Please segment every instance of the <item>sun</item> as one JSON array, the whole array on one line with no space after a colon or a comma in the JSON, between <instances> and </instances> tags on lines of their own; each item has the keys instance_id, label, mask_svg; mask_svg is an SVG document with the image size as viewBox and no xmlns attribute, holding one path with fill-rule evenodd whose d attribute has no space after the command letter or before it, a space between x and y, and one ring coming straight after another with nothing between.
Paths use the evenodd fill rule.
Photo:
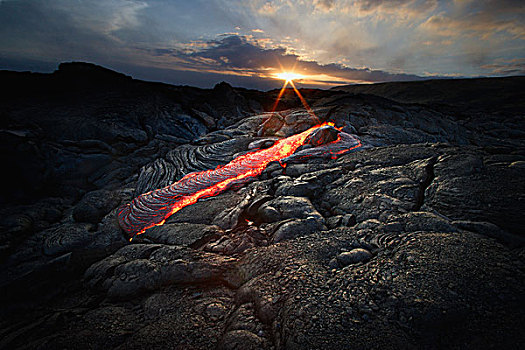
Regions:
<instances>
[{"instance_id":1,"label":"sun","mask_svg":"<svg viewBox=\"0 0 525 350\"><path fill-rule=\"evenodd\" d=\"M285 80L286 83L288 83L294 80L297 80L302 79L306 76L297 73L291 72L283 72L275 74L275 77L278 79Z\"/></svg>"},{"instance_id":2,"label":"sun","mask_svg":"<svg viewBox=\"0 0 525 350\"><path fill-rule=\"evenodd\" d=\"M319 120L302 95L295 85L294 80L298 80L306 78L306 76L297 73L286 71L282 71L281 73L277 73L273 76L277 79L284 80L285 82L283 86L279 92L275 102L271 111L274 113L276 109L279 102L283 96L287 86L291 84L291 86L305 108L312 117L319 122Z\"/></svg>"}]
</instances>

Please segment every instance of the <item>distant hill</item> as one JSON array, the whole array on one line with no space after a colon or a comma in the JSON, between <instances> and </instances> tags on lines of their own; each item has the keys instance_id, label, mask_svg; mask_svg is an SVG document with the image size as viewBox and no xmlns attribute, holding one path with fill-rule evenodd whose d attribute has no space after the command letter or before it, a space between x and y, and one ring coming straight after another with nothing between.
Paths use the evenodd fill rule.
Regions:
<instances>
[{"instance_id":1,"label":"distant hill","mask_svg":"<svg viewBox=\"0 0 525 350\"><path fill-rule=\"evenodd\" d=\"M374 95L405 103L434 104L452 106L462 108L472 108L503 111L503 110L522 111L525 106L525 76L513 76L515 77L492 78L454 79L447 79L405 82L395 82L372 84L351 85L332 88L332 90L354 93Z\"/></svg>"}]
</instances>

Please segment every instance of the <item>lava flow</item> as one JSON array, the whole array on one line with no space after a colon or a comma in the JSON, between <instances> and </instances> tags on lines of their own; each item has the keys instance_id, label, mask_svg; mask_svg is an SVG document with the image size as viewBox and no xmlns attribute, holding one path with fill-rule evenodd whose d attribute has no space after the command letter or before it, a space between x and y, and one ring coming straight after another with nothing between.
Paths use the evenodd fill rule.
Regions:
<instances>
[{"instance_id":1,"label":"lava flow","mask_svg":"<svg viewBox=\"0 0 525 350\"><path fill-rule=\"evenodd\" d=\"M199 199L218 195L234 185L246 183L261 173L271 161L286 162L296 156L300 159L309 155L294 154L297 150L313 132L328 125L333 127L333 123L324 123L313 127L303 132L278 141L270 148L256 151L237 157L228 164L209 170L188 174L178 181L164 188L148 192L137 197L119 210L118 217L120 226L132 237L140 234L152 227L163 224L167 218L186 206L196 203ZM333 158L351 150L361 147L360 141L347 134L345 143L338 134L337 140L328 143L336 146L330 150L317 150L322 153L326 152ZM288 84L290 84L312 119L318 121L317 117L294 84L293 79L301 76L293 73L284 72L277 78L286 80L271 111L275 110Z\"/></svg>"},{"instance_id":2,"label":"lava flow","mask_svg":"<svg viewBox=\"0 0 525 350\"><path fill-rule=\"evenodd\" d=\"M246 183L260 174L271 161L279 161L292 155L305 141L310 134L321 127L334 124L325 123L313 127L301 133L277 141L272 147L256 151L237 157L228 164L209 170L189 174L178 181L164 188L151 191L137 197L119 210L118 216L120 227L131 237L142 233L147 229L164 223L166 219L184 207L195 203L200 199L218 195L234 185ZM361 146L358 140L355 145L348 150ZM339 150L336 154L343 153Z\"/></svg>"}]
</instances>

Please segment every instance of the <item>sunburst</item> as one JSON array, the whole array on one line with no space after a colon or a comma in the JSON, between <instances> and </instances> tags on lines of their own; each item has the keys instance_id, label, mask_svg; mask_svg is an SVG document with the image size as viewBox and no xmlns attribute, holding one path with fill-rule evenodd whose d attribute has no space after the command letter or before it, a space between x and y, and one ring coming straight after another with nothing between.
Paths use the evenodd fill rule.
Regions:
<instances>
[{"instance_id":1,"label":"sunburst","mask_svg":"<svg viewBox=\"0 0 525 350\"><path fill-rule=\"evenodd\" d=\"M285 91L289 83L305 108L308 112L314 119L318 121L317 117L295 85L293 80L300 80L305 78L305 76L301 74L296 73L292 71L283 71L274 75L275 78L285 81L277 97L272 109L272 113L276 110L277 106Z\"/></svg>"},{"instance_id":2,"label":"sunburst","mask_svg":"<svg viewBox=\"0 0 525 350\"><path fill-rule=\"evenodd\" d=\"M302 75L294 72L285 72L287 71L275 74L275 77L278 79L285 80L285 84L292 82L294 80L299 80L304 78L305 76Z\"/></svg>"}]
</instances>

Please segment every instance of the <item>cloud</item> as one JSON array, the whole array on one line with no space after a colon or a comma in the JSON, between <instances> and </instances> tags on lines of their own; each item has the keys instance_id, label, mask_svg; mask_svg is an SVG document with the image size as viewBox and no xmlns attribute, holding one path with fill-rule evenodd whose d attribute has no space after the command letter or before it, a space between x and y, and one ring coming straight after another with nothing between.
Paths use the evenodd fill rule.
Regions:
<instances>
[{"instance_id":1,"label":"cloud","mask_svg":"<svg viewBox=\"0 0 525 350\"><path fill-rule=\"evenodd\" d=\"M407 21L418 21L422 18L430 13L437 8L439 4L439 0L357 0L353 1L344 1L340 3L337 10L342 13L349 14L353 14L357 17L366 17L375 21L389 22L395 24L411 24Z\"/></svg>"},{"instance_id":2,"label":"cloud","mask_svg":"<svg viewBox=\"0 0 525 350\"><path fill-rule=\"evenodd\" d=\"M130 41L136 43L141 39L148 40L146 32L140 37L129 34L140 29L139 12L148 7L146 3L139 1L115 0L97 1L91 0L77 1L73 7L70 1L64 0L56 0L52 2L41 0L8 0L0 3L0 45L3 55L15 56L20 55L29 58L49 58L60 59L69 58L73 59L78 58L91 59L113 55L117 57L128 51Z\"/></svg>"},{"instance_id":3,"label":"cloud","mask_svg":"<svg viewBox=\"0 0 525 350\"><path fill-rule=\"evenodd\" d=\"M333 9L335 4L335 0L314 0L313 3L316 9L323 11L329 11Z\"/></svg>"},{"instance_id":4,"label":"cloud","mask_svg":"<svg viewBox=\"0 0 525 350\"><path fill-rule=\"evenodd\" d=\"M382 8L398 8L405 5L417 2L412 0L361 0L356 2L360 9L366 11L371 11L376 10Z\"/></svg>"},{"instance_id":5,"label":"cloud","mask_svg":"<svg viewBox=\"0 0 525 350\"><path fill-rule=\"evenodd\" d=\"M198 49L190 53L180 50L155 50L155 54L178 59L180 63L176 69L206 71L216 73L221 72L229 74L262 78L271 78L283 69L292 70L305 76L304 82L310 85L324 86L347 83L360 82L377 82L407 80L418 80L423 78L415 75L405 74L394 74L379 70L372 70L367 68L359 69L347 67L340 64L323 64L313 61L304 61L297 55L288 53L284 47L270 48L265 48L257 44L257 40L250 40L244 36L233 35L217 40L201 43Z\"/></svg>"},{"instance_id":6,"label":"cloud","mask_svg":"<svg viewBox=\"0 0 525 350\"><path fill-rule=\"evenodd\" d=\"M491 73L498 75L525 75L525 59L522 58L518 59L509 59L511 60L498 59L491 63L483 65L482 68L490 70Z\"/></svg>"},{"instance_id":7,"label":"cloud","mask_svg":"<svg viewBox=\"0 0 525 350\"><path fill-rule=\"evenodd\" d=\"M525 39L525 28L522 23L525 23L525 3L521 1L507 0L483 0L463 3L459 2L451 9L432 16L420 25L422 28L434 34L444 36L470 36L479 38L485 40L497 35L506 34L510 35L509 39Z\"/></svg>"},{"instance_id":8,"label":"cloud","mask_svg":"<svg viewBox=\"0 0 525 350\"><path fill-rule=\"evenodd\" d=\"M144 1L126 0L109 0L104 1L86 0L77 2L75 6L71 6L71 1L55 0L51 5L56 10L67 13L69 18L78 26L87 28L95 32L110 34L123 29L138 27L140 24L138 17L141 11L149 6Z\"/></svg>"},{"instance_id":9,"label":"cloud","mask_svg":"<svg viewBox=\"0 0 525 350\"><path fill-rule=\"evenodd\" d=\"M208 86L212 86L220 76L255 87L281 83L270 78L281 65L287 69L294 68L309 77L302 82L320 85L353 82L370 82L419 79L423 76L455 75L472 76L502 72L519 72L519 67L504 68L515 59L525 59L525 2L517 0L213 0L172 1L167 0L0 0L0 63L9 61L0 68L21 67L26 61L26 67L43 66L48 67L50 62L77 60L89 61L114 68L135 66L144 79L147 71L179 72L165 76L180 84L176 76L185 77L202 85L209 76ZM49 62L41 65L34 64L38 60Z\"/></svg>"}]
</instances>

